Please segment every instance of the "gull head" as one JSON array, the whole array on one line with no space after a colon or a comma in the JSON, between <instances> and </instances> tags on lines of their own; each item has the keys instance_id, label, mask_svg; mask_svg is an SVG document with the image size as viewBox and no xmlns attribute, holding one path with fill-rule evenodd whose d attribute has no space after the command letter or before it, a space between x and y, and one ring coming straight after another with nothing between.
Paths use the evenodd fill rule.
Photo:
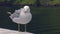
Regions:
<instances>
[{"instance_id":1,"label":"gull head","mask_svg":"<svg viewBox=\"0 0 60 34\"><path fill-rule=\"evenodd\" d=\"M29 6L24 6L24 9L29 9Z\"/></svg>"},{"instance_id":2,"label":"gull head","mask_svg":"<svg viewBox=\"0 0 60 34\"><path fill-rule=\"evenodd\" d=\"M28 13L30 11L30 7L28 6L24 6L25 13Z\"/></svg>"}]
</instances>

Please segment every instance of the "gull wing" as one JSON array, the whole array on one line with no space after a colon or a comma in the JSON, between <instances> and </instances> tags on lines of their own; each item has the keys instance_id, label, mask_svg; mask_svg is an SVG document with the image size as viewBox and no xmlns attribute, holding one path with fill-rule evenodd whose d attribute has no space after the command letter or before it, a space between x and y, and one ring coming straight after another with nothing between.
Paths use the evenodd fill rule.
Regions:
<instances>
[{"instance_id":1,"label":"gull wing","mask_svg":"<svg viewBox=\"0 0 60 34\"><path fill-rule=\"evenodd\" d=\"M17 18L20 16L20 11L21 13L22 7L21 9L15 10L15 12L8 17L12 18L10 19Z\"/></svg>"}]
</instances>

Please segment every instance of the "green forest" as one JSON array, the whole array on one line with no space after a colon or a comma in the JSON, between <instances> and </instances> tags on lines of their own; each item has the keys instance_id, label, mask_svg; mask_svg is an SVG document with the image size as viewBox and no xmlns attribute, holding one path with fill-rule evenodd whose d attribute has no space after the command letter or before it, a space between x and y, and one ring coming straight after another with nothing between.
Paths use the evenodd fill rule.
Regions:
<instances>
[{"instance_id":1,"label":"green forest","mask_svg":"<svg viewBox=\"0 0 60 34\"><path fill-rule=\"evenodd\" d=\"M6 3L12 2L12 4L18 4L22 5L27 4L33 4L33 5L39 2L41 4L48 4L52 5L56 4L60 4L60 0L0 0L0 2L8 2Z\"/></svg>"}]
</instances>

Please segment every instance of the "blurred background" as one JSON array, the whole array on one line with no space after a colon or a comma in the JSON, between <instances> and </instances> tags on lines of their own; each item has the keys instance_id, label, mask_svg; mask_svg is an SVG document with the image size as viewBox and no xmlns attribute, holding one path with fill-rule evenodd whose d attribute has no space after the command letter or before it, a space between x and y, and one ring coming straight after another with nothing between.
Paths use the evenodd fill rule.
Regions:
<instances>
[{"instance_id":1,"label":"blurred background","mask_svg":"<svg viewBox=\"0 0 60 34\"><path fill-rule=\"evenodd\" d=\"M11 12L12 13L16 10L21 8L26 5L30 6L31 12L33 17L32 18L31 22L27 24L27 31L30 32L37 34L60 34L60 0L0 0L0 28L4 28L13 30L17 30L17 24L13 22L12 21L9 17L9 13L8 15L7 12ZM24 31L24 25L21 25L21 31L25 32Z\"/></svg>"}]
</instances>

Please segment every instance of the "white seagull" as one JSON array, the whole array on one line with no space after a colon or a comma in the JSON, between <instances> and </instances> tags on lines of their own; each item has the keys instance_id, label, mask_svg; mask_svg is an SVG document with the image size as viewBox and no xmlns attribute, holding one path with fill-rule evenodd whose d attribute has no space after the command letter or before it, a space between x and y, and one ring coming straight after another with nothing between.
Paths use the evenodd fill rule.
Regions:
<instances>
[{"instance_id":1,"label":"white seagull","mask_svg":"<svg viewBox=\"0 0 60 34\"><path fill-rule=\"evenodd\" d=\"M15 11L12 15L9 11L8 13L11 15L9 16L12 20L12 21L18 24L18 30L20 31L20 25L19 24L25 24L25 33L26 31L26 24L30 22L32 18L32 15L30 11L30 7L28 6L24 6L23 8L16 10Z\"/></svg>"}]
</instances>

